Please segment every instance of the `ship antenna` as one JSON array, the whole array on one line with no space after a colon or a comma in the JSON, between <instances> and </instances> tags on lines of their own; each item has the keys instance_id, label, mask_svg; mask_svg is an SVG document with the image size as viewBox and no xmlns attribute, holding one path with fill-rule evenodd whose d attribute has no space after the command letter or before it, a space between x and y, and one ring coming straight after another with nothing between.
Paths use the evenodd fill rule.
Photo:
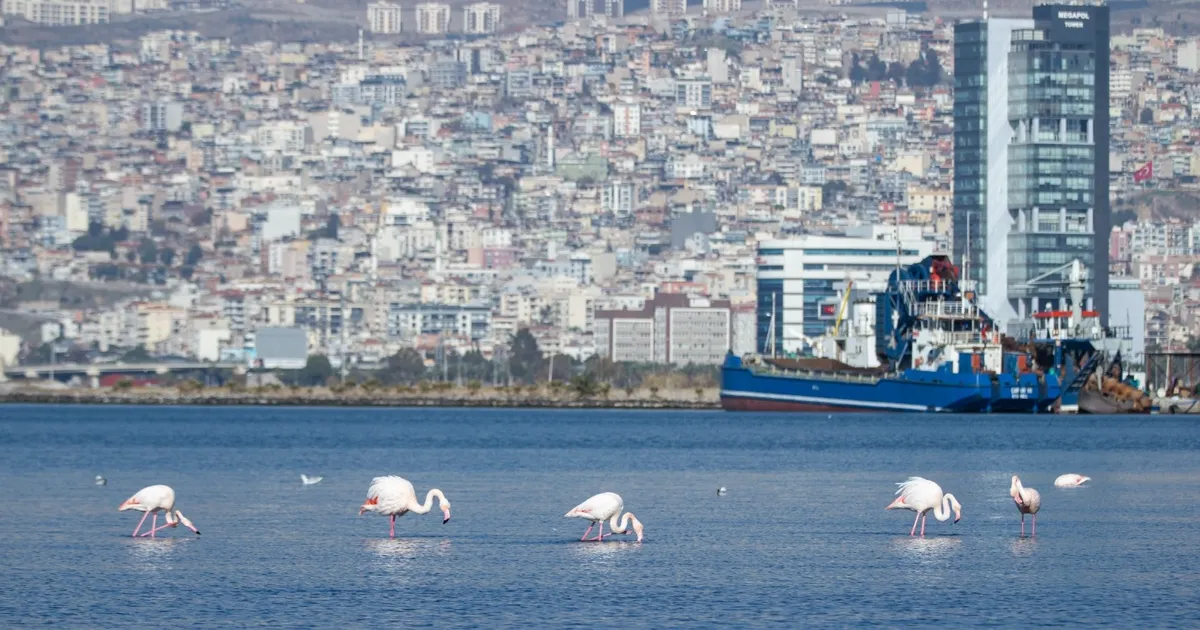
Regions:
<instances>
[{"instance_id":1,"label":"ship antenna","mask_svg":"<svg viewBox=\"0 0 1200 630\"><path fill-rule=\"evenodd\" d=\"M971 222L968 215L966 230L966 241L963 265L964 274L962 285L970 289L970 276L969 272L971 256L970 254L971 242ZM960 287L960 293L962 293L962 287ZM964 293L962 297L966 297Z\"/></svg>"},{"instance_id":2,"label":"ship antenna","mask_svg":"<svg viewBox=\"0 0 1200 630\"><path fill-rule=\"evenodd\" d=\"M776 314L776 293L772 291L772 305L770 321L768 333L769 337L769 351L772 358L776 357L776 334L775 330L776 324L775 318Z\"/></svg>"}]
</instances>

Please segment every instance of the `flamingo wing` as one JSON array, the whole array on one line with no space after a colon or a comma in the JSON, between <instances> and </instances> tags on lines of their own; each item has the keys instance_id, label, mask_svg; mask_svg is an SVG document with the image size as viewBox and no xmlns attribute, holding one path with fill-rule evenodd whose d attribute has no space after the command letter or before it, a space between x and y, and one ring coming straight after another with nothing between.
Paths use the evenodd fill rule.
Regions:
<instances>
[{"instance_id":1,"label":"flamingo wing","mask_svg":"<svg viewBox=\"0 0 1200 630\"><path fill-rule=\"evenodd\" d=\"M160 510L170 510L174 507L175 495L173 489L165 485L153 485L140 490L122 504L118 510L133 510L145 512L150 512Z\"/></svg>"},{"instance_id":2,"label":"flamingo wing","mask_svg":"<svg viewBox=\"0 0 1200 630\"><path fill-rule=\"evenodd\" d=\"M920 512L934 507L941 501L942 491L939 485L932 481L919 477L910 477L906 481L897 483L898 489L895 494L899 497L884 509L907 509Z\"/></svg>"},{"instance_id":3,"label":"flamingo wing","mask_svg":"<svg viewBox=\"0 0 1200 630\"><path fill-rule=\"evenodd\" d=\"M385 514L400 514L407 511L416 501L414 488L410 482L402 477L392 475L374 478L368 489L367 501L363 506L366 510L379 512Z\"/></svg>"},{"instance_id":4,"label":"flamingo wing","mask_svg":"<svg viewBox=\"0 0 1200 630\"><path fill-rule=\"evenodd\" d=\"M1022 502L1029 513L1036 514L1040 509L1041 500L1040 498L1040 494L1036 489L1030 488L1023 488L1022 497Z\"/></svg>"},{"instance_id":5,"label":"flamingo wing","mask_svg":"<svg viewBox=\"0 0 1200 630\"><path fill-rule=\"evenodd\" d=\"M606 520L619 513L623 508L623 499L615 493L605 492L591 497L565 514L564 517L579 517L594 521L601 521Z\"/></svg>"}]
</instances>

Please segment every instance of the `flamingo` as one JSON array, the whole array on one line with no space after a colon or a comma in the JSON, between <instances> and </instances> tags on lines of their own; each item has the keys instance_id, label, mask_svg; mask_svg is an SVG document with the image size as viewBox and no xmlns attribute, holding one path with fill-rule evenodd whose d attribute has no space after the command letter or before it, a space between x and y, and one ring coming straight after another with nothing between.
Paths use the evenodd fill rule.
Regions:
<instances>
[{"instance_id":1,"label":"flamingo","mask_svg":"<svg viewBox=\"0 0 1200 630\"><path fill-rule=\"evenodd\" d=\"M610 520L610 534L627 534L631 523L638 542L642 542L644 529L642 524L632 513L628 512L621 516L623 508L623 500L617 493L605 492L591 497L565 514L564 517L575 517L587 519L591 522L580 541L585 540L593 527L599 522L600 530L597 538L590 540L603 541L603 521Z\"/></svg>"},{"instance_id":2,"label":"flamingo","mask_svg":"<svg viewBox=\"0 0 1200 630\"><path fill-rule=\"evenodd\" d=\"M1058 488L1068 488L1081 487L1085 482L1090 480L1090 477L1072 473L1059 476L1054 482L1054 486Z\"/></svg>"},{"instance_id":3,"label":"flamingo","mask_svg":"<svg viewBox=\"0 0 1200 630\"><path fill-rule=\"evenodd\" d=\"M417 503L415 489L408 480L398 476L384 476L374 478L368 490L368 497L361 507L359 515L369 511L390 516L390 537L395 538L395 521L398 516L402 516L409 512L420 514L428 513L433 508L433 499L437 497L441 509L444 515L443 524L449 521L451 516L451 505L440 489L432 489L428 491L423 505Z\"/></svg>"},{"instance_id":4,"label":"flamingo","mask_svg":"<svg viewBox=\"0 0 1200 630\"><path fill-rule=\"evenodd\" d=\"M1021 515L1021 534L1024 535L1024 517L1026 513L1032 515L1032 524L1031 535L1036 535L1036 514L1040 509L1041 500L1039 492L1032 488L1025 488L1022 484L1018 476L1013 474L1010 487L1010 493Z\"/></svg>"},{"instance_id":5,"label":"flamingo","mask_svg":"<svg viewBox=\"0 0 1200 630\"><path fill-rule=\"evenodd\" d=\"M147 516L153 514L152 529L140 535L154 537L156 532L168 527L175 528L181 523L199 535L198 529L179 511L175 509L175 491L167 485L154 485L142 489L119 506L118 511L133 510L143 512L143 516L131 536L136 537ZM157 514L160 510L165 513L166 522L162 527L157 526Z\"/></svg>"},{"instance_id":6,"label":"flamingo","mask_svg":"<svg viewBox=\"0 0 1200 630\"><path fill-rule=\"evenodd\" d=\"M900 487L896 493L899 497L884 509L907 509L917 513L910 536L915 535L918 519L921 523L921 536L924 537L925 518L930 510L934 511L935 518L939 521L947 521L953 508L955 524L961 519L961 506L955 497L951 494L943 492L939 485L932 481L919 477L911 477L904 482L896 484Z\"/></svg>"}]
</instances>

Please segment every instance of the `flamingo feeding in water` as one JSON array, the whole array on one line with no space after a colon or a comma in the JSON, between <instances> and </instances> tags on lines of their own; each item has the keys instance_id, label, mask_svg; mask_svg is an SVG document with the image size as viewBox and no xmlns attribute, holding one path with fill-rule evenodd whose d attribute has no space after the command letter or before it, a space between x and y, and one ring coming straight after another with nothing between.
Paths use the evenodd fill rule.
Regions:
<instances>
[{"instance_id":1,"label":"flamingo feeding in water","mask_svg":"<svg viewBox=\"0 0 1200 630\"><path fill-rule=\"evenodd\" d=\"M1058 488L1070 488L1081 487L1085 482L1090 480L1090 477L1072 473L1059 476L1054 482L1054 486Z\"/></svg>"},{"instance_id":2,"label":"flamingo feeding in water","mask_svg":"<svg viewBox=\"0 0 1200 630\"><path fill-rule=\"evenodd\" d=\"M133 510L143 512L143 516L131 536L136 538L147 516L153 515L151 530L140 535L154 537L156 532L168 527L175 528L181 523L199 535L198 529L179 511L175 509L175 491L167 485L154 485L142 489L119 506L118 511ZM166 522L162 527L157 526L157 514L160 510L165 513Z\"/></svg>"},{"instance_id":3,"label":"flamingo feeding in water","mask_svg":"<svg viewBox=\"0 0 1200 630\"><path fill-rule=\"evenodd\" d=\"M938 521L945 521L949 518L951 509L953 510L955 524L961 519L961 506L955 497L951 494L943 492L939 485L932 481L919 477L911 477L904 482L898 483L897 498L885 508L886 510L897 509L911 510L917 513L910 536L915 535L918 520L921 524L921 536L924 536L925 518L930 510L933 510L935 517Z\"/></svg>"},{"instance_id":4,"label":"flamingo feeding in water","mask_svg":"<svg viewBox=\"0 0 1200 630\"><path fill-rule=\"evenodd\" d=\"M644 529L642 524L631 512L626 512L622 518L623 500L617 493L605 492L591 497L565 514L564 517L575 517L587 519L591 522L580 541L585 540L593 527L599 522L600 528L598 536L590 540L603 541L603 521L610 520L610 534L627 534L631 523L638 542L642 542Z\"/></svg>"},{"instance_id":5,"label":"flamingo feeding in water","mask_svg":"<svg viewBox=\"0 0 1200 630\"><path fill-rule=\"evenodd\" d=\"M1025 488L1022 484L1018 476L1013 474L1010 487L1010 495L1013 499L1021 515L1021 534L1024 535L1024 515L1029 513L1032 517L1032 524L1031 535L1036 535L1036 514L1040 509L1041 500L1039 492L1032 488Z\"/></svg>"},{"instance_id":6,"label":"flamingo feeding in water","mask_svg":"<svg viewBox=\"0 0 1200 630\"><path fill-rule=\"evenodd\" d=\"M449 521L451 516L451 505L440 489L432 489L428 491L424 504L417 503L415 489L409 481L399 476L384 476L374 478L368 490L368 496L360 509L359 516L366 512L375 512L390 516L390 537L395 538L395 519L408 513L423 514L427 513L433 508L433 498L437 498L444 516L443 524Z\"/></svg>"}]
</instances>

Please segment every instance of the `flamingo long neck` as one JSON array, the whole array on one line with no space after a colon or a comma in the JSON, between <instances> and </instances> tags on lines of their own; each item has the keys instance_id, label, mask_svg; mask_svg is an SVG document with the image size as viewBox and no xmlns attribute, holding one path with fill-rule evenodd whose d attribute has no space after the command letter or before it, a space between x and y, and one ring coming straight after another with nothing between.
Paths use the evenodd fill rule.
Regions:
<instances>
[{"instance_id":1,"label":"flamingo long neck","mask_svg":"<svg viewBox=\"0 0 1200 630\"><path fill-rule=\"evenodd\" d=\"M427 494L423 505L415 505L410 507L410 511L416 514L424 514L429 512L433 507L433 500L436 496L440 503L444 503L446 500L444 494L438 489L430 489Z\"/></svg>"},{"instance_id":2,"label":"flamingo long neck","mask_svg":"<svg viewBox=\"0 0 1200 630\"><path fill-rule=\"evenodd\" d=\"M623 516L619 513L614 513L609 522L612 533L621 534L627 533L630 522L633 518L633 514L629 512L625 512Z\"/></svg>"},{"instance_id":3,"label":"flamingo long neck","mask_svg":"<svg viewBox=\"0 0 1200 630\"><path fill-rule=\"evenodd\" d=\"M939 521L945 521L949 519L951 515L951 503L954 499L953 495L946 493L941 502L934 511L935 518Z\"/></svg>"}]
</instances>

